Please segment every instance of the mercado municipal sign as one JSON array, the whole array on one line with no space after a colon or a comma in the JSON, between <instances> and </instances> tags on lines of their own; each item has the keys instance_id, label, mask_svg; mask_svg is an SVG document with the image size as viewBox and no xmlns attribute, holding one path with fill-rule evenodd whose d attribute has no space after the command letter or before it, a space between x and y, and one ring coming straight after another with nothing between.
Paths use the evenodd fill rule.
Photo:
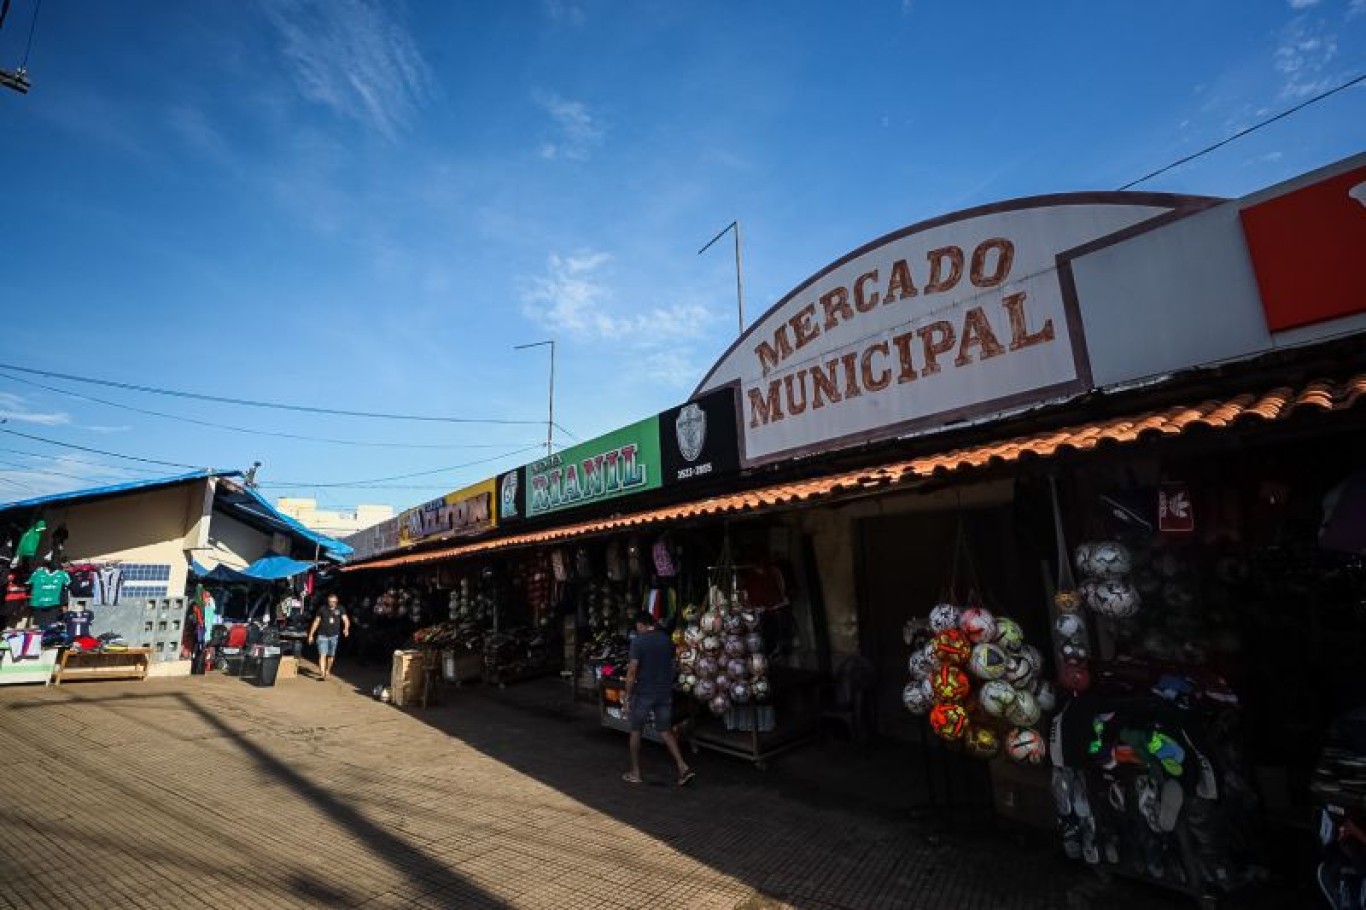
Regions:
<instances>
[{"instance_id":1,"label":"mercado municipal sign","mask_svg":"<svg viewBox=\"0 0 1366 910\"><path fill-rule=\"evenodd\" d=\"M1066 267L1070 251L1168 214L1195 208L1202 200L1148 193L1094 193L1033 198L978 208L915 225L879 239L828 266L777 303L739 338L702 382L694 396L728 385L737 386L744 463L756 464L840 445L887 438L1014 409L1089 388L1090 372L1083 325Z\"/></svg>"},{"instance_id":2,"label":"mercado municipal sign","mask_svg":"<svg viewBox=\"0 0 1366 910\"><path fill-rule=\"evenodd\" d=\"M399 545L403 546L433 538L477 534L494 527L496 523L494 504L496 484L492 478L403 512L398 518Z\"/></svg>"},{"instance_id":3,"label":"mercado municipal sign","mask_svg":"<svg viewBox=\"0 0 1366 910\"><path fill-rule=\"evenodd\" d=\"M657 417L652 417L587 442L574 446L525 467L527 516L543 514L659 488L662 474L658 422Z\"/></svg>"}]
</instances>

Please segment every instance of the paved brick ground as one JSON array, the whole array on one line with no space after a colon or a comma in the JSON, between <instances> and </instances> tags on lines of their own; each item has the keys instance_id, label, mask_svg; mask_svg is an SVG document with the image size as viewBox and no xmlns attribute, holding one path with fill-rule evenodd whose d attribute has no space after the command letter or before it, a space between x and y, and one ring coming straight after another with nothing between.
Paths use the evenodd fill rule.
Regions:
<instances>
[{"instance_id":1,"label":"paved brick ground","mask_svg":"<svg viewBox=\"0 0 1366 910\"><path fill-rule=\"evenodd\" d=\"M625 741L534 690L453 691L442 706L408 713L373 701L349 683L302 678L261 690L232 677L0 688L0 719L8 779L0 806L0 907L480 907L571 908L670 907L769 910L773 908L1130 908L1170 905L1166 896L1109 884L1055 857L1049 838L947 837L898 813L859 811L794 796L779 768L764 775L728 758L702 755L697 786L682 790L666 785L662 755L649 753L655 784L632 788L619 781Z\"/></svg>"}]
</instances>

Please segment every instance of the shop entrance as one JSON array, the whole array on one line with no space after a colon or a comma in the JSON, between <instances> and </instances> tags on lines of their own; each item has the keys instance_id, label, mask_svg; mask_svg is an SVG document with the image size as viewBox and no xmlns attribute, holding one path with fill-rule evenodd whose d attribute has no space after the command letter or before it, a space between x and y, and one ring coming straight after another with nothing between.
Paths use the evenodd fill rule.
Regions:
<instances>
[{"instance_id":1,"label":"shop entrance","mask_svg":"<svg viewBox=\"0 0 1366 910\"><path fill-rule=\"evenodd\" d=\"M863 518L856 523L859 588L860 651L876 668L875 706L879 734L899 740L923 740L925 721L910 714L901 704L901 693L907 678L908 650L902 636L906 620L923 616L947 595L954 564L955 545L961 520L972 565L987 608L1017 618L1031 641L1046 641L1048 632L1041 578L1036 566L1032 571L1020 554L1012 504L959 511L914 512ZM958 575L960 594L966 594L971 573L960 555Z\"/></svg>"}]
</instances>

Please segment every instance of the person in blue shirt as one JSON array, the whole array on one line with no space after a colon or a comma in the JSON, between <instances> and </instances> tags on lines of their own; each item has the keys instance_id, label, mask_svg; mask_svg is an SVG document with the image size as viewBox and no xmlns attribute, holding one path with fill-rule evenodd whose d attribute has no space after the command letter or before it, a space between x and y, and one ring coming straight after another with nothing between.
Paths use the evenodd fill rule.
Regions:
<instances>
[{"instance_id":1,"label":"person in blue shirt","mask_svg":"<svg viewBox=\"0 0 1366 910\"><path fill-rule=\"evenodd\" d=\"M678 785L683 786L692 781L695 775L683 758L672 724L674 665L674 648L668 632L657 627L655 618L649 612L640 612L636 619L637 634L630 644L629 661L622 707L626 711L630 726L630 770L623 775L623 780L632 784L642 783L639 758L644 728L652 717L656 729L677 766Z\"/></svg>"}]
</instances>

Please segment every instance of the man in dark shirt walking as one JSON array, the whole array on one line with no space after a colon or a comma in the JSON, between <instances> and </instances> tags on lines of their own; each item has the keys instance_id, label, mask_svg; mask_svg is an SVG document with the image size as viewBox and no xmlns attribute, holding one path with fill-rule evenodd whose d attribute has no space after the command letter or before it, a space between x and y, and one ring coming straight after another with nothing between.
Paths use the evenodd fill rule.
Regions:
<instances>
[{"instance_id":1,"label":"man in dark shirt walking","mask_svg":"<svg viewBox=\"0 0 1366 910\"><path fill-rule=\"evenodd\" d=\"M672 729L672 709L674 670L674 648L668 633L656 627L654 618L645 611L636 617L637 634L631 642L623 705L630 723L630 753L631 769L622 776L624 781L634 784L641 783L639 756L643 731L652 714L655 727L677 765L679 787L688 784L695 775L684 761L677 739Z\"/></svg>"},{"instance_id":2,"label":"man in dark shirt walking","mask_svg":"<svg viewBox=\"0 0 1366 910\"><path fill-rule=\"evenodd\" d=\"M345 637L349 636L350 624L349 618L339 605L338 597L334 594L329 594L325 605L319 610L310 627L308 635L309 643L317 642L320 681L326 681L330 674L337 648L339 636Z\"/></svg>"}]
</instances>

